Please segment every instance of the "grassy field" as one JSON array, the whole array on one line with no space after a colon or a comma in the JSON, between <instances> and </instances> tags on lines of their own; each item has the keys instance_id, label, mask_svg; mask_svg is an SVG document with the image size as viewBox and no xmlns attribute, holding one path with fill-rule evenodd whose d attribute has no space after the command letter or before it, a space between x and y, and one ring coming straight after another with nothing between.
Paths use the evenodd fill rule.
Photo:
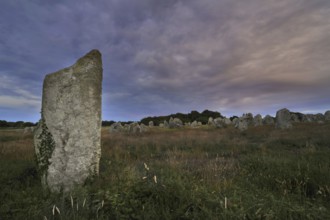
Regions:
<instances>
[{"instance_id":1,"label":"grassy field","mask_svg":"<svg viewBox=\"0 0 330 220\"><path fill-rule=\"evenodd\" d=\"M296 124L291 130L277 130L267 126L251 128L243 133L233 128L217 129L204 127L197 129L175 129L171 130L156 128L144 134L134 135L109 133L105 127L102 131L102 156L100 164L100 175L95 181L89 181L82 187L67 195L60 194L54 195L42 190L39 178L36 172L32 134L23 134L22 130L0 130L0 219L150 219L330 219L330 123L322 124Z\"/></svg>"}]
</instances>

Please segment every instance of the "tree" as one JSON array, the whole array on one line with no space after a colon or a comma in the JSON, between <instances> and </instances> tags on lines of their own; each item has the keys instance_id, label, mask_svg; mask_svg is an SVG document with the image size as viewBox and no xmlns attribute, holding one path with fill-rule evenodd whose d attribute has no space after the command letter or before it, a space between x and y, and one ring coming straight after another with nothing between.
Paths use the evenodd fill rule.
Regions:
<instances>
[{"instance_id":1,"label":"tree","mask_svg":"<svg viewBox=\"0 0 330 220\"><path fill-rule=\"evenodd\" d=\"M0 120L0 127L9 127L9 123L8 122L4 120Z\"/></svg>"}]
</instances>

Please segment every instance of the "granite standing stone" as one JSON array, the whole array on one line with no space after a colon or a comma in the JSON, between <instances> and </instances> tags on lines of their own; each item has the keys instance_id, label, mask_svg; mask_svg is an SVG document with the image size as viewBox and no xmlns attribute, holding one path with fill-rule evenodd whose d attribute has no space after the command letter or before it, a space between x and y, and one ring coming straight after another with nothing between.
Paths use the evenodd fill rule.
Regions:
<instances>
[{"instance_id":1,"label":"granite standing stone","mask_svg":"<svg viewBox=\"0 0 330 220\"><path fill-rule=\"evenodd\" d=\"M262 116L260 114L256 114L258 115L254 116L253 120L254 124L254 126L261 126L262 124Z\"/></svg>"},{"instance_id":2,"label":"granite standing stone","mask_svg":"<svg viewBox=\"0 0 330 220\"><path fill-rule=\"evenodd\" d=\"M81 58L73 65L69 67L48 75L44 78L41 117L37 130L35 132L34 142L39 172L40 172L43 186L53 192L68 191L72 190L76 185L82 185L87 179L99 174L99 162L101 154L101 103L102 81L102 66L101 53L97 50L93 50Z\"/></svg>"},{"instance_id":3,"label":"granite standing stone","mask_svg":"<svg viewBox=\"0 0 330 220\"><path fill-rule=\"evenodd\" d=\"M330 121L330 110L329 110L325 112L324 116L326 121Z\"/></svg>"},{"instance_id":4,"label":"granite standing stone","mask_svg":"<svg viewBox=\"0 0 330 220\"><path fill-rule=\"evenodd\" d=\"M273 125L275 122L274 118L272 116L268 115L266 115L263 119L263 124L266 125Z\"/></svg>"},{"instance_id":5,"label":"granite standing stone","mask_svg":"<svg viewBox=\"0 0 330 220\"><path fill-rule=\"evenodd\" d=\"M285 129L291 128L292 126L291 119L291 115L289 110L285 108L284 109L278 110L276 114L276 128Z\"/></svg>"}]
</instances>

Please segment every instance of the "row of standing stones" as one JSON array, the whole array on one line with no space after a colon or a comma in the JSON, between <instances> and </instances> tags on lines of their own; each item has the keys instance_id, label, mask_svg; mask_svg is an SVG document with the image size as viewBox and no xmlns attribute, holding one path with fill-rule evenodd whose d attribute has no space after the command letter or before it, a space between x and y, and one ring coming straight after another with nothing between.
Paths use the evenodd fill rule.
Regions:
<instances>
[{"instance_id":1,"label":"row of standing stones","mask_svg":"<svg viewBox=\"0 0 330 220\"><path fill-rule=\"evenodd\" d=\"M229 126L233 126L238 129L242 131L246 130L250 127L254 127L266 125L273 125L277 128L282 129L287 129L292 127L293 123L306 122L323 123L330 120L330 111L326 111L325 114L320 113L316 114L305 114L294 112L290 112L288 109L284 108L277 111L275 118L267 114L264 118L259 114L253 116L252 112L244 114L240 117L235 117L231 119L225 117L221 117L213 119L211 116L208 120L208 126L219 128L224 128ZM150 121L148 125L140 124L136 123L128 124L123 125L119 122L112 124L109 129L110 133L126 132L127 133L141 133L145 132L149 130L149 128L154 127L153 121ZM180 128L184 127L197 128L202 126L202 123L195 121L187 123L183 123L179 118L172 118L167 122L166 120L158 126L164 128Z\"/></svg>"},{"instance_id":2,"label":"row of standing stones","mask_svg":"<svg viewBox=\"0 0 330 220\"><path fill-rule=\"evenodd\" d=\"M76 186L84 184L87 179L92 178L99 174L99 163L101 155L101 106L102 84L103 72L101 54L98 50L92 50L71 66L47 75L44 80L43 87L41 118L34 132L34 140L35 152L37 160L38 170L40 174L43 187L52 192L69 192ZM330 111L327 111L324 115L320 114L314 115L305 115L298 113L291 113L288 109L283 109L277 112L275 119L270 116L263 118L259 115L245 114L242 117L232 120L224 118L209 119L209 125L217 127L223 127L226 125L233 125L241 130L245 130L250 126L258 126L264 124L275 124L279 128L291 128L292 122L303 121L323 121L330 120ZM113 124L110 129L111 132L125 131L131 133L144 132L155 125L150 121L148 126L141 124L135 123L123 126L119 123ZM180 128L184 126L197 127L203 125L196 121L184 125L180 119L176 118L171 118L169 122L165 121L159 126L167 128ZM34 128L27 128L25 132L31 132Z\"/></svg>"}]
</instances>

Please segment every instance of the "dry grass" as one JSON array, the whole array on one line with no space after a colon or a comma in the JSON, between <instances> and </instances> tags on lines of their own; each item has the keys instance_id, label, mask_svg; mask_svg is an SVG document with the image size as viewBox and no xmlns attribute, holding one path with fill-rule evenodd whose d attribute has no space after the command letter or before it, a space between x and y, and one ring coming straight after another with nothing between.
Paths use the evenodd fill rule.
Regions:
<instances>
[{"instance_id":1,"label":"dry grass","mask_svg":"<svg viewBox=\"0 0 330 220\"><path fill-rule=\"evenodd\" d=\"M0 128L0 140L1 138L0 147L0 156L9 160L32 160L34 157L33 139L33 135L32 133L24 134L22 129L9 130L1 130Z\"/></svg>"},{"instance_id":2,"label":"dry grass","mask_svg":"<svg viewBox=\"0 0 330 220\"><path fill-rule=\"evenodd\" d=\"M254 127L242 132L230 127L223 129L210 128L206 126L196 129L189 128L171 129L154 128L144 134L109 133L107 128L102 128L102 156L100 164L100 178L76 193L66 198L55 196L45 197L40 191L40 182L34 175L34 154L32 134L23 134L23 130L0 130L0 177L1 197L0 216L15 219L20 213L20 217L41 218L46 215L50 219L54 218L51 211L55 204L61 211L62 218L73 219L92 219L97 217L101 219L153 219L157 216L164 216L164 219L313 219L317 218L324 219L330 217L330 123L320 124L296 124L291 130L277 130L272 126ZM73 212L72 201L86 204L85 208ZM145 169L145 163L150 170Z\"/></svg>"}]
</instances>

